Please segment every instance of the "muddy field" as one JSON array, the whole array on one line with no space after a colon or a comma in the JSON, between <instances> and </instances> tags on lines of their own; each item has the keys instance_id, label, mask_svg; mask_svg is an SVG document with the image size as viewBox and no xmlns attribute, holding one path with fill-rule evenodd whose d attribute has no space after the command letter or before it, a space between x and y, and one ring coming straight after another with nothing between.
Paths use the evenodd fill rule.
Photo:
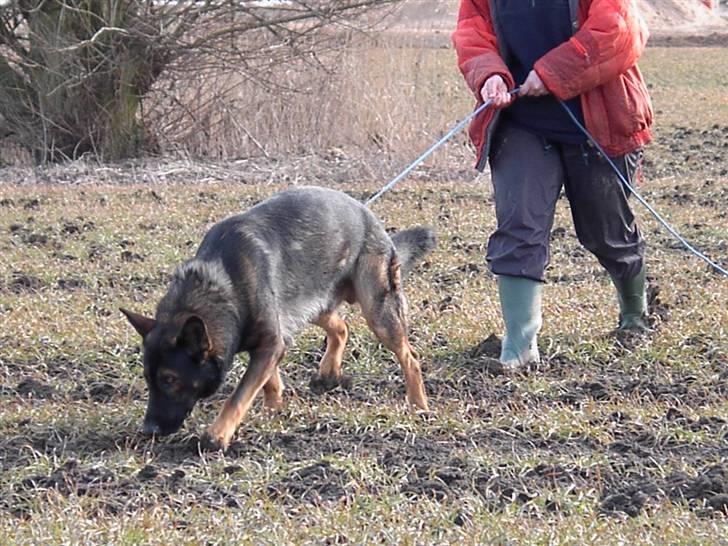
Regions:
<instances>
[{"instance_id":1,"label":"muddy field","mask_svg":"<svg viewBox=\"0 0 728 546\"><path fill-rule=\"evenodd\" d=\"M373 338L354 308L345 314L353 331L344 362L352 384L328 393L314 392L309 384L322 352L322 333L306 329L288 353L283 368L285 409L270 415L256 404L225 455L200 452L197 435L211 420L246 364L242 357L222 391L198 407L179 434L154 440L138 434L146 398L137 336L117 310L120 305L151 314L176 264L191 255L209 224L287 186L270 183L271 174L230 182L200 181L193 167L174 180L141 185L127 170L111 184L109 171L97 171L105 184L93 184L94 168L76 166L62 173L6 170L20 185L0 184L0 536L3 543L248 543L252 544L621 543L726 544L728 509L728 282L691 257L641 209L640 214L648 240L652 333L645 337L615 337L616 301L607 276L577 242L563 199L555 223L539 369L507 376L487 363L498 354L500 323L495 283L482 258L494 221L487 179L445 179L446 167L434 168L404 183L375 205L375 211L391 229L428 222L439 232L439 248L407 279L413 342L422 359L432 413L412 415L403 404L404 386L396 361ZM718 108L685 109L682 99L690 69L667 74L654 68L675 60L671 52L654 52L653 81L659 136L646 155L644 196L700 248L726 265L728 258L728 97L719 77L691 95L708 98ZM297 172L307 182L321 184L346 174L346 163L314 160L315 170ZM335 186L363 200L379 187L377 180L355 183L344 180ZM681 49L686 67L704 58L705 50ZM38 183L51 173L62 183Z\"/></svg>"}]
</instances>

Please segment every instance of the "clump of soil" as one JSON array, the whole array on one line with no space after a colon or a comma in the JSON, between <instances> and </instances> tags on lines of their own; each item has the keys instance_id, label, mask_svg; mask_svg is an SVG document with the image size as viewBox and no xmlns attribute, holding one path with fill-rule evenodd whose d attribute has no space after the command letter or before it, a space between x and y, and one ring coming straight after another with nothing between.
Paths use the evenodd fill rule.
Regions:
<instances>
[{"instance_id":1,"label":"clump of soil","mask_svg":"<svg viewBox=\"0 0 728 546\"><path fill-rule=\"evenodd\" d=\"M37 291L44 287L44 283L38 276L27 274L21 271L13 271L10 277L10 281L7 284L7 290L13 293L18 294Z\"/></svg>"},{"instance_id":2,"label":"clump of soil","mask_svg":"<svg viewBox=\"0 0 728 546\"><path fill-rule=\"evenodd\" d=\"M608 514L623 513L633 517L638 515L650 499L658 499L662 497L666 497L675 502L683 502L696 509L703 515L728 515L728 468L722 465L714 465L700 471L697 476L691 477L682 472L673 474L661 481L653 480L645 480L639 483L628 486L615 493L605 495L602 501L601 510Z\"/></svg>"},{"instance_id":3,"label":"clump of soil","mask_svg":"<svg viewBox=\"0 0 728 546\"><path fill-rule=\"evenodd\" d=\"M23 380L16 386L15 390L18 394L18 395L26 398L43 399L54 399L58 394L57 390L51 385L37 380L33 378L28 378Z\"/></svg>"},{"instance_id":4,"label":"clump of soil","mask_svg":"<svg viewBox=\"0 0 728 546\"><path fill-rule=\"evenodd\" d=\"M331 501L336 501L346 496L346 484L349 480L349 474L344 470L334 468L329 462L320 461L312 465L291 472L268 486L268 491L272 498L299 503L310 503L318 505Z\"/></svg>"}]
</instances>

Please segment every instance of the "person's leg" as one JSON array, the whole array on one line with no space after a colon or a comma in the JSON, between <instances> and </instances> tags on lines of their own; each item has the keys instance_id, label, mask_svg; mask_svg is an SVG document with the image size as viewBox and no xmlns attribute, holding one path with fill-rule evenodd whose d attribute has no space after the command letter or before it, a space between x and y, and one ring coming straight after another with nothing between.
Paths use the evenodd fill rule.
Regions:
<instances>
[{"instance_id":1,"label":"person's leg","mask_svg":"<svg viewBox=\"0 0 728 546\"><path fill-rule=\"evenodd\" d=\"M491 269L498 277L499 294L506 331L499 360L508 368L540 361L536 341L541 325L541 294L545 268L549 259L549 244L555 209L563 178L563 170L559 151L539 137L504 121L496 132L491 150L490 162L495 201L497 228L488 241L487 258Z\"/></svg>"},{"instance_id":2,"label":"person's leg","mask_svg":"<svg viewBox=\"0 0 728 546\"><path fill-rule=\"evenodd\" d=\"M646 295L644 259L645 243L628 202L629 192L607 161L593 148L586 146L562 146L566 174L565 185L578 238L585 248L592 252L609 273L617 290L620 309L619 330L646 329ZM624 177L633 185L643 152L639 151L612 159Z\"/></svg>"}]
</instances>

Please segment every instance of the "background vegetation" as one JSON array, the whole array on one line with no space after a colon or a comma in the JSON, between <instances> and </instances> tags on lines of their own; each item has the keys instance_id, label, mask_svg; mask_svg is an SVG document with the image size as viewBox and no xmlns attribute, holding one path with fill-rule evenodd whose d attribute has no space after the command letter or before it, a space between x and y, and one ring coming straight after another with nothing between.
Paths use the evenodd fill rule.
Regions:
<instances>
[{"instance_id":1,"label":"background vegetation","mask_svg":"<svg viewBox=\"0 0 728 546\"><path fill-rule=\"evenodd\" d=\"M367 24L359 18L381 12L399 0L329 0L278 2L244 1L240 2L157 0L13 0L0 4L0 137L8 138L38 163L80 157L90 152L106 161L134 157L145 151L159 151L157 138L171 131L182 134L191 122L210 139L209 125L217 125L220 118L209 119L210 111L226 118L230 113L218 103L239 98L246 85L255 88L259 97L262 89L277 90L292 89L291 73L325 68L325 56L345 43L353 30Z\"/></svg>"}]
</instances>

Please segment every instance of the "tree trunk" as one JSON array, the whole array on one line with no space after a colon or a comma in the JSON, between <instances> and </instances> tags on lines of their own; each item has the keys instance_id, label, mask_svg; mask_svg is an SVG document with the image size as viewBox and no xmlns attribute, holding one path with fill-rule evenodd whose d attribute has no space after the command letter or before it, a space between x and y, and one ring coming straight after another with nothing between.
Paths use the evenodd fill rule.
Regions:
<instances>
[{"instance_id":1,"label":"tree trunk","mask_svg":"<svg viewBox=\"0 0 728 546\"><path fill-rule=\"evenodd\" d=\"M153 54L145 54L127 30L134 23L129 2L109 2L102 0L78 0L74 2L47 1L25 12L28 29L28 41L24 62L13 65L0 57L0 99L3 109L5 132L12 134L14 140L30 150L36 162L41 163L79 157L90 152L109 161L137 155L140 151L142 131L139 118L140 100L162 68Z\"/></svg>"}]
</instances>

